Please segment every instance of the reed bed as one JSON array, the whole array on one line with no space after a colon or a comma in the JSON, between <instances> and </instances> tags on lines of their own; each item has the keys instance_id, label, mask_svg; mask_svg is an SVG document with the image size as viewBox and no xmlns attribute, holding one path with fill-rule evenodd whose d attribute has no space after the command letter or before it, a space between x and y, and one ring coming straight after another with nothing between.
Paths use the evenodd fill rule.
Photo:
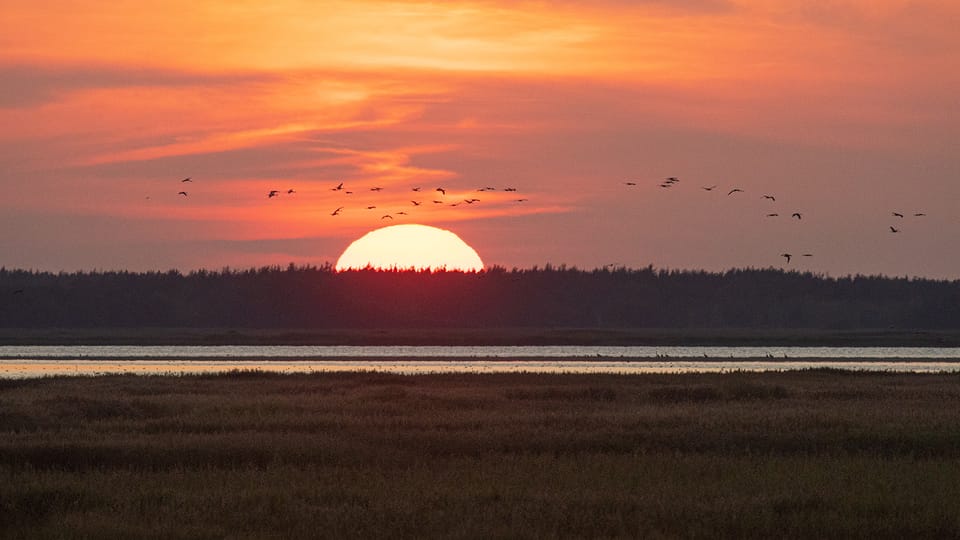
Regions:
<instances>
[{"instance_id":1,"label":"reed bed","mask_svg":"<svg viewBox=\"0 0 960 540\"><path fill-rule=\"evenodd\" d=\"M951 537L960 536L960 374L849 373L831 369L796 372L663 375L569 375L511 374L406 376L370 373L276 375L250 372L193 376L116 376L0 381L0 538L312 538L429 537L462 538L625 537Z\"/></svg>"}]
</instances>

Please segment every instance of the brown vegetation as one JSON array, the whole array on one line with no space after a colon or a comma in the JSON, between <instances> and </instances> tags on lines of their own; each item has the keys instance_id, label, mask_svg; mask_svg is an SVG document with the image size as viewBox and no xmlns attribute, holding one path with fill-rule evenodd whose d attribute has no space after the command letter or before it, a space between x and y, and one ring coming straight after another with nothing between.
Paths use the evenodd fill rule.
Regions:
<instances>
[{"instance_id":1,"label":"brown vegetation","mask_svg":"<svg viewBox=\"0 0 960 540\"><path fill-rule=\"evenodd\" d=\"M541 375L529 374L404 376L366 373L276 375L242 372L216 376L59 378L0 382L0 537L112 537L181 538L208 537L694 537L956 537L960 532L956 503L960 496L960 377L956 376L819 371L685 375Z\"/></svg>"}]
</instances>

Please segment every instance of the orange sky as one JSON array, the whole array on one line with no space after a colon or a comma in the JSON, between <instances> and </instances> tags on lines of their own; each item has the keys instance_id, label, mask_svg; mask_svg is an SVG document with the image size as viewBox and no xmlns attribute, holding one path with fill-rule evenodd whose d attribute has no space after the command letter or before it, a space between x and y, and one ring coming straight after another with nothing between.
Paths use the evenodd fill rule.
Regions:
<instances>
[{"instance_id":1,"label":"orange sky","mask_svg":"<svg viewBox=\"0 0 960 540\"><path fill-rule=\"evenodd\" d=\"M960 154L954 148L960 129L956 94L960 84L960 5L949 1L859 0L794 3L771 0L673 0L574 2L181 1L96 3L74 0L44 0L5 6L0 25L0 211L0 266L59 270L102 268L159 269L333 262L351 241L382 224L381 216L452 229L476 248L486 263L520 266L564 263L590 268L609 264L712 269L782 266L784 250L816 254L791 266L830 274L879 273L960 278L960 259L953 242L960 232ZM658 186L665 175L682 179L673 189ZM267 200L267 191L292 189L297 193ZM353 196L330 190L342 181ZM803 222L783 217L802 210ZM448 192L434 203L440 185ZM726 196L736 186L746 193Z\"/></svg>"}]
</instances>

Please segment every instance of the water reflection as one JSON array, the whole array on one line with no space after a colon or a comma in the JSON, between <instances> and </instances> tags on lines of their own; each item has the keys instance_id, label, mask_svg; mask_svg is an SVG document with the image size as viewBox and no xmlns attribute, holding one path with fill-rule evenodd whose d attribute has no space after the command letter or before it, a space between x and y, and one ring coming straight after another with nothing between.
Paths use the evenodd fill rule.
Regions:
<instances>
[{"instance_id":1,"label":"water reflection","mask_svg":"<svg viewBox=\"0 0 960 540\"><path fill-rule=\"evenodd\" d=\"M255 361L141 360L113 361L27 359L23 360L0 360L0 378L28 378L60 375L93 376L112 374L136 374L140 375L216 373L237 370L253 370L278 373L306 373L356 371L371 371L404 374L447 373L499 373L520 372L543 373L615 373L619 374L754 371L758 372L812 368L902 372L960 372L960 363L931 361L748 361L618 361L552 360L548 361L526 360L517 361L487 360L452 361L435 360L297 361Z\"/></svg>"}]
</instances>

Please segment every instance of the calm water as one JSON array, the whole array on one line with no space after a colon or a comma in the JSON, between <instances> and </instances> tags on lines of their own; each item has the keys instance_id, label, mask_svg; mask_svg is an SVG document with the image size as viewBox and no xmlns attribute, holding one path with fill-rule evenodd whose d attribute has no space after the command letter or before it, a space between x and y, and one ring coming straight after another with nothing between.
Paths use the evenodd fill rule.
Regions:
<instances>
[{"instance_id":1,"label":"calm water","mask_svg":"<svg viewBox=\"0 0 960 540\"><path fill-rule=\"evenodd\" d=\"M882 347L663 347L541 346L494 347L486 346L157 346L1 346L0 351L0 378L17 378L53 375L99 375L112 373L165 374L219 372L242 369L289 373L368 370L408 374L451 372L490 373L498 372L585 373L659 373L791 370L818 367L845 369L923 372L960 371L960 348Z\"/></svg>"}]
</instances>

